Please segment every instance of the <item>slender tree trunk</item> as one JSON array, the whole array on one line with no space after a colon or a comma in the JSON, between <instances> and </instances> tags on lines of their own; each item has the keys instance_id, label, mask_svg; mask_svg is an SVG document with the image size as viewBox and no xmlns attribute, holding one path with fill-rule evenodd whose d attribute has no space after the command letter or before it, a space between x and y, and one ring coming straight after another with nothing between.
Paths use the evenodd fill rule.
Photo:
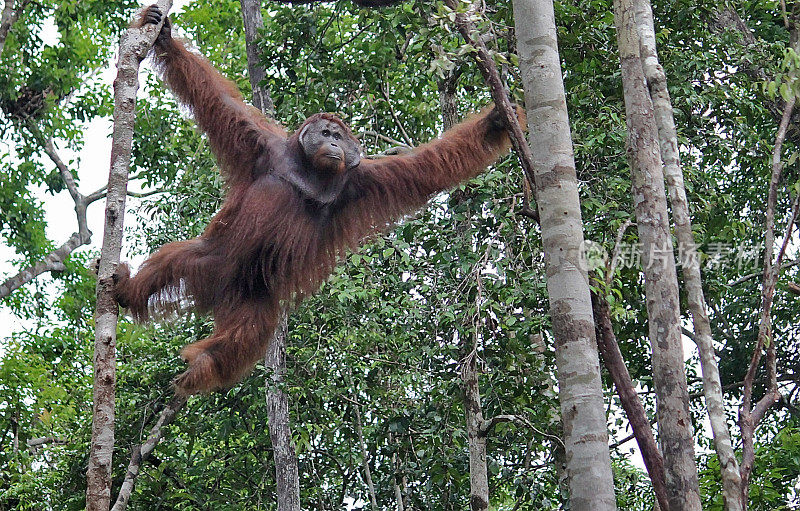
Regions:
<instances>
[{"instance_id":1,"label":"slender tree trunk","mask_svg":"<svg viewBox=\"0 0 800 511\"><path fill-rule=\"evenodd\" d=\"M755 461L754 438L754 430L763 418L768 409L781 398L777 383L776 360L776 340L773 334L771 322L771 311L776 286L783 258L796 221L799 196L795 201L783 241L776 257L774 253L775 235L775 210L783 167L782 148L796 103L796 97L792 96L785 104L776 136L771 163L772 169L765 212L764 263L761 297L762 301L756 345L744 381L742 403L739 410L739 423L742 440L742 460L740 471L742 482L742 500L746 510L749 494L749 483ZM766 351L766 369L768 380L763 397L754 405L752 404L754 380L761 361L763 351ZM792 50L796 53L800 50L800 41L796 27L792 27L790 37ZM794 79L794 73L790 74L789 79Z\"/></svg>"},{"instance_id":2,"label":"slender tree trunk","mask_svg":"<svg viewBox=\"0 0 800 511\"><path fill-rule=\"evenodd\" d=\"M277 492L276 496L278 511L300 511L299 480L299 472L296 451L292 439L289 417L288 395L280 389L286 370L287 316L284 314L279 327L269 346L265 359L265 366L272 371L272 384L268 389L266 398L268 413L268 424L273 451L276 474ZM255 43L258 36L257 32L263 25L260 0L240 0L245 31L246 47L248 59L248 69L253 95L253 103L268 117L274 117L274 105L268 88L262 83L265 73L259 58L259 53Z\"/></svg>"},{"instance_id":3,"label":"slender tree trunk","mask_svg":"<svg viewBox=\"0 0 800 511\"><path fill-rule=\"evenodd\" d=\"M272 118L275 114L274 104L268 89L265 85L260 85L266 76L264 68L260 61L260 53L255 43L258 37L258 30L263 27L263 20L260 0L240 0L245 31L246 48L248 64L248 72L253 94L253 104L266 115Z\"/></svg>"},{"instance_id":4,"label":"slender tree trunk","mask_svg":"<svg viewBox=\"0 0 800 511\"><path fill-rule=\"evenodd\" d=\"M653 104L655 120L658 127L659 144L665 179L669 193L676 236L679 244L679 252L682 256L682 272L685 283L688 307L692 317L695 339L700 354L705 401L712 431L716 453L720 462L723 491L727 511L741 511L741 480L738 462L735 455L727 422L719 373L703 289L698 255L694 238L680 160L673 112L664 71L658 59L652 10L650 0L635 0L636 20L639 37L642 64Z\"/></svg>"},{"instance_id":5,"label":"slender tree trunk","mask_svg":"<svg viewBox=\"0 0 800 511\"><path fill-rule=\"evenodd\" d=\"M650 477L654 492L661 511L668 511L669 507L664 472L663 458L656 444L652 429L644 408L635 389L631 378L621 353L613 330L608 303L604 298L592 292L592 302L595 321L597 328L597 341L605 366L612 378L622 405L625 411L642 455L644 463Z\"/></svg>"},{"instance_id":6,"label":"slender tree trunk","mask_svg":"<svg viewBox=\"0 0 800 511\"><path fill-rule=\"evenodd\" d=\"M476 348L475 344L463 339L460 352L462 357L461 376L464 392L465 422L468 441L470 480L470 511L483 511L489 508L488 476L486 438L482 431L484 420L481 407ZM448 130L458 122L458 112L456 94L456 85L459 74L456 70L439 82L439 98L443 121L443 130ZM458 190L453 192L453 203L462 204L470 200L466 193ZM469 237L469 221L465 220L458 228L462 237Z\"/></svg>"},{"instance_id":7,"label":"slender tree trunk","mask_svg":"<svg viewBox=\"0 0 800 511\"><path fill-rule=\"evenodd\" d=\"M462 362L462 377L465 394L466 427L469 453L470 485L470 511L486 511L489 507L489 496L486 436L482 430L484 422L480 399L479 374L477 363L477 353L473 350Z\"/></svg>"},{"instance_id":8,"label":"slender tree trunk","mask_svg":"<svg viewBox=\"0 0 800 511\"><path fill-rule=\"evenodd\" d=\"M144 29L130 28L123 34L120 44L117 76L114 82L114 122L110 168L105 216L105 228L98 271L97 298L95 317L95 341L92 433L87 474L86 510L91 511L107 511L110 506L112 457L114 445L116 338L116 329L118 317L118 306L114 297L112 276L119 262L121 248L127 184L135 117L135 98L138 87L138 71L140 63L151 47L161 27L160 25L147 25ZM172 4L171 0L162 0L158 2L163 13L167 14Z\"/></svg>"},{"instance_id":9,"label":"slender tree trunk","mask_svg":"<svg viewBox=\"0 0 800 511\"><path fill-rule=\"evenodd\" d=\"M636 28L633 0L615 0L614 4L628 131L628 153L632 171L633 193L639 236L641 240L649 325L649 333L652 349L653 377L657 400L660 443L665 463L665 473L671 511L700 510L699 488L694 453L694 437L688 407L688 396L682 348L677 277L667 210L662 164L652 103L643 71Z\"/></svg>"},{"instance_id":10,"label":"slender tree trunk","mask_svg":"<svg viewBox=\"0 0 800 511\"><path fill-rule=\"evenodd\" d=\"M348 374L348 382L355 393L353 407L355 418L355 428L362 456L362 467L364 480L367 485L372 509L378 510L378 507L375 488L371 473L369 458L369 453L364 438L362 424L362 416L360 410L360 406L357 402L358 393L354 384L352 377Z\"/></svg>"},{"instance_id":11,"label":"slender tree trunk","mask_svg":"<svg viewBox=\"0 0 800 511\"><path fill-rule=\"evenodd\" d=\"M276 472L276 479L277 489L276 496L278 511L300 511L299 479L296 450L292 441L289 420L288 395L277 387L282 383L286 369L286 351L287 330L285 315L277 332L268 349L265 361L266 367L272 370L272 383L267 392L267 406L268 422L271 442L273 446L273 454Z\"/></svg>"},{"instance_id":12,"label":"slender tree trunk","mask_svg":"<svg viewBox=\"0 0 800 511\"><path fill-rule=\"evenodd\" d=\"M567 466L571 497L571 509L598 511L615 509L616 505L608 446L608 436L588 278L581 252L584 240L572 144L560 65L552 0L514 0L513 5L519 58L528 115L530 146L534 151L535 188L544 247L550 310L556 344L556 354Z\"/></svg>"}]
</instances>

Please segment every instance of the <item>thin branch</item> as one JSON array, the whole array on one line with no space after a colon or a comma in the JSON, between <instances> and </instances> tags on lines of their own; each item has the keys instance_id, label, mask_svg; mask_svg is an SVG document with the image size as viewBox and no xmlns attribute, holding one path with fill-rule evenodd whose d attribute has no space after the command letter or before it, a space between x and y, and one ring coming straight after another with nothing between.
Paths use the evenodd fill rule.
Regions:
<instances>
[{"instance_id":1,"label":"thin branch","mask_svg":"<svg viewBox=\"0 0 800 511\"><path fill-rule=\"evenodd\" d=\"M355 416L355 427L362 456L362 468L365 481L367 485L371 504L373 509L379 509L377 501L375 488L371 473L369 461L369 452L366 446L363 434L362 424L362 418L360 410L360 405L355 399L346 399L354 404L353 408ZM349 372L347 375L349 386L355 390L354 382Z\"/></svg>"},{"instance_id":2,"label":"thin branch","mask_svg":"<svg viewBox=\"0 0 800 511\"><path fill-rule=\"evenodd\" d=\"M474 47L476 51L475 61L482 73L486 82L489 86L496 106L501 113L509 133L512 145L520 160L523 169L530 183L536 183L532 154L529 146L526 141L523 129L507 94L507 88L500 77L496 67L483 39L471 35L477 31L466 14L457 10L457 0L445 0L445 4L455 13L455 24L466 43Z\"/></svg>"},{"instance_id":3,"label":"thin branch","mask_svg":"<svg viewBox=\"0 0 800 511\"><path fill-rule=\"evenodd\" d=\"M635 224L628 218L617 230L614 247L612 251L612 256L608 261L606 267L605 284L610 286L614 274L618 265L619 257L622 245L622 239L626 230L631 226Z\"/></svg>"},{"instance_id":4,"label":"thin branch","mask_svg":"<svg viewBox=\"0 0 800 511\"><path fill-rule=\"evenodd\" d=\"M26 441L27 446L32 450L47 444L63 445L67 443L67 440L57 437L48 436L48 437L33 438Z\"/></svg>"},{"instance_id":5,"label":"thin branch","mask_svg":"<svg viewBox=\"0 0 800 511\"><path fill-rule=\"evenodd\" d=\"M533 219L538 225L540 222L540 218L537 210L531 207L531 187L529 181L526 176L523 180L523 202L522 206L520 210L520 214L524 216Z\"/></svg>"},{"instance_id":6,"label":"thin branch","mask_svg":"<svg viewBox=\"0 0 800 511\"><path fill-rule=\"evenodd\" d=\"M763 271L759 271L743 276L736 280L730 283L729 286L735 286L763 275ZM781 269L784 269L796 266L800 263L800 258L798 258L793 260L786 263L782 264Z\"/></svg>"},{"instance_id":7,"label":"thin branch","mask_svg":"<svg viewBox=\"0 0 800 511\"><path fill-rule=\"evenodd\" d=\"M778 188L783 168L781 156L782 148L796 100L796 96L792 96L785 105L777 133L772 155L772 171L767 201L765 224L764 264L762 286L762 301L757 339L749 367L744 379L743 397L739 412L739 424L742 440L742 461L740 467L742 486L742 502L747 503L749 494L749 481L753 469L755 456L754 443L754 431L768 409L779 400L780 394L777 387L776 368L776 351L771 322L771 310L782 259L795 224L800 200L800 196L795 200L791 217L786 229L786 234L773 266L775 208L777 203ZM751 404L754 380L765 346L767 358L768 390L754 408ZM796 30L792 30L793 49L798 52L798 42Z\"/></svg>"},{"instance_id":8,"label":"thin branch","mask_svg":"<svg viewBox=\"0 0 800 511\"><path fill-rule=\"evenodd\" d=\"M33 265L22 270L15 275L5 280L0 286L0 299L5 298L17 289L26 284L45 272L58 271L65 271L64 261L75 249L84 244L80 233L73 233L69 240L46 256L43 260Z\"/></svg>"},{"instance_id":9,"label":"thin branch","mask_svg":"<svg viewBox=\"0 0 800 511\"><path fill-rule=\"evenodd\" d=\"M156 189L146 192L137 192L127 191L126 194L130 197L141 198L145 198L157 194L167 192L163 189Z\"/></svg>"},{"instance_id":10,"label":"thin branch","mask_svg":"<svg viewBox=\"0 0 800 511\"><path fill-rule=\"evenodd\" d=\"M563 440L559 436L550 434L535 427L526 417L518 415L504 414L494 416L487 420L483 421L480 431L481 436L488 436L497 424L510 422L518 426L525 427L529 429L535 433L554 441L564 448Z\"/></svg>"},{"instance_id":11,"label":"thin branch","mask_svg":"<svg viewBox=\"0 0 800 511\"><path fill-rule=\"evenodd\" d=\"M752 419L755 426L759 423L768 409L777 402L780 397L777 381L776 356L776 343L773 337L767 346L767 356L768 386L769 390L753 408ZM772 293L774 294L777 278L781 265L781 261L785 253L795 225L800 207L800 194L794 200L791 217L787 226L785 235L780 249L779 250L771 276Z\"/></svg>"},{"instance_id":12,"label":"thin branch","mask_svg":"<svg viewBox=\"0 0 800 511\"><path fill-rule=\"evenodd\" d=\"M64 183L73 199L76 203L83 199L82 195L78 190L73 176L56 151L52 137L48 137L43 147L46 153L57 167Z\"/></svg>"},{"instance_id":13,"label":"thin branch","mask_svg":"<svg viewBox=\"0 0 800 511\"><path fill-rule=\"evenodd\" d=\"M745 379L745 384L742 407L746 410L751 411L752 386L766 340L770 333L770 311L774 292L773 275L774 225L774 212L777 199L777 190L783 168L781 160L781 150L794 106L795 100L793 96L786 104L776 138L772 159L772 172L768 195L765 224L765 237L761 316L757 341Z\"/></svg>"},{"instance_id":14,"label":"thin branch","mask_svg":"<svg viewBox=\"0 0 800 511\"><path fill-rule=\"evenodd\" d=\"M402 136L405 141L405 145L411 147L415 146L413 140L409 135L400 121L394 109L393 104L387 92L385 87L385 83L382 81L380 85L380 91L389 109L390 114L396 125L400 131Z\"/></svg>"},{"instance_id":15,"label":"thin branch","mask_svg":"<svg viewBox=\"0 0 800 511\"><path fill-rule=\"evenodd\" d=\"M186 397L177 395L170 401L161 413L158 420L151 430L147 440L133 449L127 471L122 485L116 500L110 511L123 511L126 507L129 501L136 480L141 470L141 465L149 456L153 451L162 437L164 432L164 427L170 424L174 419L177 413L186 403Z\"/></svg>"},{"instance_id":16,"label":"thin branch","mask_svg":"<svg viewBox=\"0 0 800 511\"><path fill-rule=\"evenodd\" d=\"M395 146L399 146L412 147L405 143L384 135L372 130L366 130L356 135L356 138L360 140L367 136L375 137L385 141Z\"/></svg>"}]
</instances>

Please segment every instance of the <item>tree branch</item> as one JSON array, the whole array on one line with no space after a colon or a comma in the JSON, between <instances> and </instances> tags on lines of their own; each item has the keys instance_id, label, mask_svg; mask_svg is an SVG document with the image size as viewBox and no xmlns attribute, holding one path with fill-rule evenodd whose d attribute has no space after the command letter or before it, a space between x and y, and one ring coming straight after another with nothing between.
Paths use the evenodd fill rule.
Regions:
<instances>
[{"instance_id":1,"label":"tree branch","mask_svg":"<svg viewBox=\"0 0 800 511\"><path fill-rule=\"evenodd\" d=\"M729 286L735 286L758 277L758 276L763 275L763 271L759 272L756 272L743 276L736 280L730 283ZM782 264L781 269L784 269L796 266L800 263L800 258L798 258L793 260L786 263Z\"/></svg>"},{"instance_id":2,"label":"tree branch","mask_svg":"<svg viewBox=\"0 0 800 511\"><path fill-rule=\"evenodd\" d=\"M61 438L49 436L47 437L33 438L26 441L27 446L32 450L47 444L63 445L67 443L67 440Z\"/></svg>"},{"instance_id":3,"label":"tree branch","mask_svg":"<svg viewBox=\"0 0 800 511\"><path fill-rule=\"evenodd\" d=\"M114 122L105 216L105 226L98 271L96 294L92 430L87 473L86 511L107 511L111 500L111 475L114 440L116 362L116 332L119 310L114 294L113 274L119 263L123 233L123 223L135 118L136 94L139 86L138 75L140 64L152 46L172 5L172 0L159 0L158 5L164 16L161 23L140 25L137 19L121 37L117 67L118 71L114 83Z\"/></svg>"},{"instance_id":4,"label":"tree branch","mask_svg":"<svg viewBox=\"0 0 800 511\"><path fill-rule=\"evenodd\" d=\"M116 500L110 511L123 511L126 507L129 501L136 480L140 472L142 463L146 460L153 451L163 436L163 429L173 421L178 412L186 403L186 397L182 396L175 396L162 411L156 423L151 429L146 441L133 449L127 471L122 485Z\"/></svg>"},{"instance_id":5,"label":"tree branch","mask_svg":"<svg viewBox=\"0 0 800 511\"><path fill-rule=\"evenodd\" d=\"M29 267L24 269L15 275L5 280L0 286L0 299L6 298L15 290L31 281L38 276L46 272L55 271L65 271L64 261L75 249L84 244L80 233L73 233L69 240L46 256L43 260Z\"/></svg>"},{"instance_id":6,"label":"tree branch","mask_svg":"<svg viewBox=\"0 0 800 511\"><path fill-rule=\"evenodd\" d=\"M744 382L742 403L739 410L739 423L742 440L742 460L740 468L742 483L742 502L747 503L749 494L749 481L753 470L755 454L754 447L754 431L768 409L777 402L780 396L777 386L775 341L771 326L771 309L782 260L797 217L800 200L800 196L795 199L790 220L787 225L785 237L773 265L774 238L774 218L779 184L783 168L781 156L782 147L794 108L796 99L793 95L785 105L777 133L772 156L772 170L768 195L765 223L764 267L762 285L762 302L757 340ZM766 345L768 381L766 393L754 408L751 404L754 380ZM800 50L796 30L792 31L793 48L796 52Z\"/></svg>"},{"instance_id":7,"label":"tree branch","mask_svg":"<svg viewBox=\"0 0 800 511\"><path fill-rule=\"evenodd\" d=\"M45 272L65 270L64 261L75 249L90 242L92 234L88 227L86 215L86 208L90 202L78 190L72 174L57 153L54 146L52 138L45 139L35 125L29 123L28 128L58 169L61 177L71 196L75 205L78 227L78 232L72 234L70 238L58 248L49 253L43 260L22 270L14 276L7 279L0 285L0 300L8 296L14 291Z\"/></svg>"},{"instance_id":8,"label":"tree branch","mask_svg":"<svg viewBox=\"0 0 800 511\"><path fill-rule=\"evenodd\" d=\"M0 54L2 54L8 34L12 26L18 19L24 9L31 0L23 0L16 9L14 6L14 0L5 0L5 4L2 13L0 16Z\"/></svg>"},{"instance_id":9,"label":"tree branch","mask_svg":"<svg viewBox=\"0 0 800 511\"><path fill-rule=\"evenodd\" d=\"M591 292L592 305L597 333L597 343L603 362L613 381L622 406L625 411L638 444L655 493L660 507L665 510L670 509L665 478L664 463L662 455L656 444L650 422L647 418L644 408L636 392L631 378L621 353L613 328L608 304L605 299L596 293ZM624 233L624 228L619 231Z\"/></svg>"},{"instance_id":10,"label":"tree branch","mask_svg":"<svg viewBox=\"0 0 800 511\"><path fill-rule=\"evenodd\" d=\"M526 141L523 129L520 125L517 115L509 99L506 86L503 82L485 43L481 37L472 37L476 29L469 19L466 13L458 12L457 0L445 0L445 4L455 13L455 24L466 43L472 46L476 49L475 61L478 66L491 90L491 94L496 106L501 113L506 126L509 132L511 143L519 158L523 169L530 183L536 183L532 154L529 146Z\"/></svg>"}]
</instances>

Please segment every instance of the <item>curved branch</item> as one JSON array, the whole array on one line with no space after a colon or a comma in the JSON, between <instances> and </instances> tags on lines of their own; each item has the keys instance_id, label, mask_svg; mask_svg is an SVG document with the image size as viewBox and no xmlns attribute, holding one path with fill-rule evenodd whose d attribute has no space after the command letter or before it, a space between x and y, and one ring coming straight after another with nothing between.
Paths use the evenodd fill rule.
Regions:
<instances>
[{"instance_id":1,"label":"curved branch","mask_svg":"<svg viewBox=\"0 0 800 511\"><path fill-rule=\"evenodd\" d=\"M513 147L520 160L521 165L530 183L535 183L535 177L532 152L526 141L523 128L520 124L518 118L507 93L507 88L500 76L483 38L472 36L476 29L466 14L457 10L456 0L445 0L445 4L455 13L455 23L458 30L466 42L475 48L477 53L475 60L491 90L491 94L496 106L502 114Z\"/></svg>"}]
</instances>

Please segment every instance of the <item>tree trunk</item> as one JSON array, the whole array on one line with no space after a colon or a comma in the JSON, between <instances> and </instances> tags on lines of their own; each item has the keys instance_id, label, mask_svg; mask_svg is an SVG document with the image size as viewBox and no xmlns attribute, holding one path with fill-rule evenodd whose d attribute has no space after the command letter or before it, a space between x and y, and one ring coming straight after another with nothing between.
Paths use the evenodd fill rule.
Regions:
<instances>
[{"instance_id":1,"label":"tree trunk","mask_svg":"<svg viewBox=\"0 0 800 511\"><path fill-rule=\"evenodd\" d=\"M263 27L263 19L261 11L261 2L257 0L240 0L244 25L249 78L253 95L253 104L267 116L274 118L275 110L273 101L266 85L260 85L266 76L264 68L260 62L260 53L255 44L258 34L258 30Z\"/></svg>"},{"instance_id":2,"label":"tree trunk","mask_svg":"<svg viewBox=\"0 0 800 511\"><path fill-rule=\"evenodd\" d=\"M571 498L571 509L597 511L617 509L608 446L608 435L587 272L581 253L584 240L572 144L560 65L552 0L514 0L513 5L519 58L528 115L530 145L534 153L535 187L544 248L550 309L556 343L556 357L566 456Z\"/></svg>"},{"instance_id":3,"label":"tree trunk","mask_svg":"<svg viewBox=\"0 0 800 511\"><path fill-rule=\"evenodd\" d=\"M483 511L489 508L488 473L486 447L486 438L482 431L484 420L482 412L480 398L479 375L477 364L476 346L462 338L460 353L462 358L461 375L464 392L465 422L468 441L470 480L470 511ZM439 98L443 121L443 130L448 130L458 122L458 112L456 94L456 83L460 73L456 71L451 73L439 82ZM468 195L457 189L453 194L453 202L458 205L470 200ZM461 237L469 236L469 219L465 221L457 227Z\"/></svg>"},{"instance_id":4,"label":"tree trunk","mask_svg":"<svg viewBox=\"0 0 800 511\"><path fill-rule=\"evenodd\" d=\"M300 511L299 482L299 472L296 451L292 439L289 417L288 395L280 389L286 369L287 319L285 313L275 335L270 343L265 359L265 366L272 371L272 382L267 391L268 424L273 451L276 474L277 491L276 496L278 511ZM258 30L263 26L260 0L240 0L245 31L246 47L248 59L248 69L253 95L253 103L268 117L274 117L274 105L268 89L261 83L266 74L259 61L259 52L255 45Z\"/></svg>"},{"instance_id":5,"label":"tree trunk","mask_svg":"<svg viewBox=\"0 0 800 511\"><path fill-rule=\"evenodd\" d=\"M362 422L362 418L360 410L360 404L358 404L358 391L350 374L348 374L348 382L354 393L353 398L354 424L362 457L362 467L364 480L367 485L372 509L378 510L377 498L374 484L371 473L369 458L369 452L366 445L363 433Z\"/></svg>"},{"instance_id":6,"label":"tree trunk","mask_svg":"<svg viewBox=\"0 0 800 511\"><path fill-rule=\"evenodd\" d=\"M465 397L466 426L469 454L470 484L470 511L486 511L489 507L489 497L486 438L482 430L484 423L480 400L479 373L477 363L477 353L473 350L464 359L461 366Z\"/></svg>"},{"instance_id":7,"label":"tree trunk","mask_svg":"<svg viewBox=\"0 0 800 511\"><path fill-rule=\"evenodd\" d=\"M652 10L650 0L635 0L636 21L639 37L642 64L653 104L655 120L658 128L659 144L665 179L669 193L675 231L682 257L682 272L685 283L688 307L692 317L695 339L700 356L703 379L703 389L716 452L720 463L725 506L728 511L741 511L741 481L738 462L735 456L727 423L719 372L714 350L712 334L702 287L699 259L693 234L691 220L680 161L673 111L663 68L658 59Z\"/></svg>"},{"instance_id":8,"label":"tree trunk","mask_svg":"<svg viewBox=\"0 0 800 511\"><path fill-rule=\"evenodd\" d=\"M114 445L116 340L116 329L119 310L114 296L112 276L119 262L122 240L127 185L135 117L135 98L138 87L138 72L140 63L151 47L161 27L161 24L129 29L121 37L118 65L118 73L114 83L114 123L103 242L99 264L96 293L94 371L92 431L87 474L86 511L107 511L110 506L112 457ZM158 3L165 16L171 7L171 0L162 0Z\"/></svg>"},{"instance_id":9,"label":"tree trunk","mask_svg":"<svg viewBox=\"0 0 800 511\"><path fill-rule=\"evenodd\" d=\"M606 368L611 376L617 391L622 406L625 412L642 455L644 463L650 477L653 489L659 506L662 511L669 511L669 505L666 488L664 472L663 458L656 444L652 429L622 356L613 330L608 303L605 298L592 292L592 303L597 332L598 346Z\"/></svg>"},{"instance_id":10,"label":"tree trunk","mask_svg":"<svg viewBox=\"0 0 800 511\"><path fill-rule=\"evenodd\" d=\"M688 398L681 337L677 278L667 211L662 164L652 103L643 71L636 28L633 0L615 0L614 5L620 55L628 132L628 152L632 174L632 189L639 235L641 241L653 368L653 378L657 400L660 443L665 463L665 475L671 510L700 510L700 503L697 470L694 457L694 437L688 407Z\"/></svg>"},{"instance_id":11,"label":"tree trunk","mask_svg":"<svg viewBox=\"0 0 800 511\"><path fill-rule=\"evenodd\" d=\"M276 483L277 487L276 498L278 511L300 511L299 482L297 459L295 447L292 441L289 420L288 396L279 387L283 380L286 368L286 351L287 328L285 315L274 338L269 346L265 360L266 367L272 370L272 383L267 392L268 422L276 473Z\"/></svg>"}]
</instances>

